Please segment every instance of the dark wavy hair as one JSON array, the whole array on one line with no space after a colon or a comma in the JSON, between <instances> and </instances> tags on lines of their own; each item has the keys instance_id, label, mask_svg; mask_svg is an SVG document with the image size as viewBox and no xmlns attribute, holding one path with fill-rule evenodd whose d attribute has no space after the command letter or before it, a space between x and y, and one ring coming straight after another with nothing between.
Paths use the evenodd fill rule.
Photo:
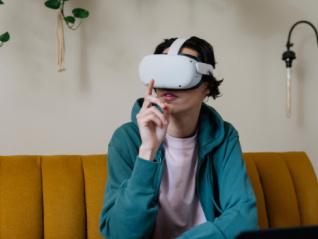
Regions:
<instances>
[{"instance_id":1,"label":"dark wavy hair","mask_svg":"<svg viewBox=\"0 0 318 239\"><path fill-rule=\"evenodd\" d=\"M182 47L190 48L190 49L194 50L198 53L198 57L201 62L211 64L215 70L215 63L216 65L213 48L209 43L204 40L194 36L193 36L187 40L183 45ZM209 75L203 75L202 78L203 81L208 83L208 87L210 91L210 93L206 96L212 96L214 100L215 99L220 96L221 96L219 89L220 84L223 82L223 78L222 80L217 80L214 76L212 72L211 71ZM156 47L154 54L162 54L163 51L171 46L171 44L178 38L172 38L170 39L166 39Z\"/></svg>"}]
</instances>

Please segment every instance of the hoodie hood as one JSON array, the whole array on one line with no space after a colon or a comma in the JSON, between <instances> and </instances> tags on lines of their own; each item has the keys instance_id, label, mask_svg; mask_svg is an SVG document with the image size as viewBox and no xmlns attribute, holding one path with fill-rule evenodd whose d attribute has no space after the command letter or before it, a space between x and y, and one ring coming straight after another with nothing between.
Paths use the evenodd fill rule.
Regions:
<instances>
[{"instance_id":1,"label":"hoodie hood","mask_svg":"<svg viewBox=\"0 0 318 239\"><path fill-rule=\"evenodd\" d=\"M225 128L224 130L225 125L222 117L218 114L216 110L210 106L204 103L202 103L198 124L199 144L200 146L199 153L202 158L209 152L214 148L218 146L222 141L224 137L225 133ZM131 115L131 119L134 124L138 127L136 116L139 112L142 106L144 99L140 97L135 103L132 109ZM160 111L161 111L160 107L156 106Z\"/></svg>"}]
</instances>

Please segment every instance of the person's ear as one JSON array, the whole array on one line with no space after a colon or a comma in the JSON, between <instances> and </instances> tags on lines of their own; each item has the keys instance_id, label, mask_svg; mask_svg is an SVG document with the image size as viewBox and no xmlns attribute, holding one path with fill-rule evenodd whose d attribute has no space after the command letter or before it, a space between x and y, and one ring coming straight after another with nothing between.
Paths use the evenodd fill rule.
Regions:
<instances>
[{"instance_id":1,"label":"person's ear","mask_svg":"<svg viewBox=\"0 0 318 239\"><path fill-rule=\"evenodd\" d=\"M207 82L205 82L204 87L204 95L206 96L211 93L211 91L208 86L209 86Z\"/></svg>"}]
</instances>

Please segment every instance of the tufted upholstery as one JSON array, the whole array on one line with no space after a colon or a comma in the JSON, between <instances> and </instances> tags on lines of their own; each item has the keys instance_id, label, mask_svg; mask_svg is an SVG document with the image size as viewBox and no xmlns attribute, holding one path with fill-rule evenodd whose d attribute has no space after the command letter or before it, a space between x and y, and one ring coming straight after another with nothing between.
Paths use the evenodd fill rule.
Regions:
<instances>
[{"instance_id":1,"label":"tufted upholstery","mask_svg":"<svg viewBox=\"0 0 318 239\"><path fill-rule=\"evenodd\" d=\"M307 155L303 152L289 152L285 153L245 153L243 154L247 169L257 200L259 219L259 224L260 228L286 227L297 226L301 226L318 225L318 185L316 175Z\"/></svg>"},{"instance_id":2,"label":"tufted upholstery","mask_svg":"<svg viewBox=\"0 0 318 239\"><path fill-rule=\"evenodd\" d=\"M72 156L62 156L0 156L0 238L13 239L17 238L30 239L44 238L49 239L61 239L102 238L99 233L98 228L99 214L101 209L107 174L106 163L106 155Z\"/></svg>"},{"instance_id":3,"label":"tufted upholstery","mask_svg":"<svg viewBox=\"0 0 318 239\"><path fill-rule=\"evenodd\" d=\"M88 238L93 239L102 238L98 231L98 223L107 176L106 155L68 156L0 156L0 238L12 239L14 238L35 239L39 238L52 239ZM305 153L299 152L289 153L243 153L247 169L258 201L259 221L260 228L297 226L318 224L318 188L317 179L311 164Z\"/></svg>"}]
</instances>

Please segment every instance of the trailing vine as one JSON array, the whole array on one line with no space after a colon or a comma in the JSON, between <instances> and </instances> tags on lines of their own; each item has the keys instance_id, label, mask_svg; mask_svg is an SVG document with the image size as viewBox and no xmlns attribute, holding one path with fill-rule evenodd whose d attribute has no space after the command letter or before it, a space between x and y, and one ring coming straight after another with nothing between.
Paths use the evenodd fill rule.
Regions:
<instances>
[{"instance_id":1,"label":"trailing vine","mask_svg":"<svg viewBox=\"0 0 318 239\"><path fill-rule=\"evenodd\" d=\"M5 42L9 41L10 37L10 36L9 32L7 32L1 35L0 36L0 47L2 47ZM0 5L3 4L5 3L1 0L0 1Z\"/></svg>"},{"instance_id":2,"label":"trailing vine","mask_svg":"<svg viewBox=\"0 0 318 239\"><path fill-rule=\"evenodd\" d=\"M89 12L87 10L80 8L76 8L72 10L73 15L66 16L64 12L64 3L70 0L48 0L43 4L47 7L54 10L57 10L57 31L56 29L57 37L57 72L61 72L66 70L64 62L65 62L65 58L64 57L65 53L64 30L63 26L63 22L65 22L68 28L72 30L77 30L77 28L81 25L82 21L82 19L86 18L89 16ZM79 19L79 21L76 20Z\"/></svg>"},{"instance_id":3,"label":"trailing vine","mask_svg":"<svg viewBox=\"0 0 318 239\"><path fill-rule=\"evenodd\" d=\"M75 30L81 25L82 21L82 19L86 18L89 16L89 12L87 10L80 8L76 8L72 10L73 16L65 16L64 9L64 3L70 0L49 0L45 2L45 6L51 9L57 10L60 9L64 20L66 24L71 30ZM75 27L76 19L76 18L81 20L79 22Z\"/></svg>"}]
</instances>

